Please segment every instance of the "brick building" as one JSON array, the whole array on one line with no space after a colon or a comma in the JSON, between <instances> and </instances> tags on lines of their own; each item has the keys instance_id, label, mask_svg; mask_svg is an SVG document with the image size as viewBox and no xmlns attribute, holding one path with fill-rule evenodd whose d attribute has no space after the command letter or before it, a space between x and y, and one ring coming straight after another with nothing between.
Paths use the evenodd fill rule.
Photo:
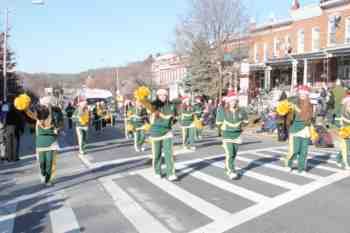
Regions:
<instances>
[{"instance_id":1,"label":"brick building","mask_svg":"<svg viewBox=\"0 0 350 233\"><path fill-rule=\"evenodd\" d=\"M310 84L314 86L319 86L322 82L331 83L338 78L348 82L350 79L350 0L321 0L318 4L301 6L298 0L293 0L289 17L282 20L270 19L270 21L258 26L251 24L248 43L250 48L249 53L250 72L249 85L251 91L257 88L265 88L270 89L281 84L292 87L298 84Z\"/></svg>"},{"instance_id":2,"label":"brick building","mask_svg":"<svg viewBox=\"0 0 350 233\"><path fill-rule=\"evenodd\" d=\"M152 65L152 70L153 78L158 86L167 89L169 92L169 98L176 98L181 91L179 87L179 82L187 75L187 71L185 59L184 59L173 53L168 53L158 56L156 56Z\"/></svg>"}]
</instances>

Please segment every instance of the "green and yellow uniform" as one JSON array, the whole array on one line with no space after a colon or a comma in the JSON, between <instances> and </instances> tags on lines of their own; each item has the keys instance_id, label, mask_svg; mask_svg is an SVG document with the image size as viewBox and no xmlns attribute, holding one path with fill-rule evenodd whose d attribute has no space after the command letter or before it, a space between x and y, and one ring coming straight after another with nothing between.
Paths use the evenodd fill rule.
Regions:
<instances>
[{"instance_id":1,"label":"green and yellow uniform","mask_svg":"<svg viewBox=\"0 0 350 233\"><path fill-rule=\"evenodd\" d=\"M217 118L217 122L219 122L222 130L223 138L223 146L225 150L225 168L228 175L232 173L236 173L235 164L235 160L239 147L242 142L241 138L242 128L244 125L248 123L248 117L245 111L239 108L232 110L226 110L221 107L218 110Z\"/></svg>"},{"instance_id":2,"label":"green and yellow uniform","mask_svg":"<svg viewBox=\"0 0 350 233\"><path fill-rule=\"evenodd\" d=\"M89 121L90 117L89 116L89 112L87 108L81 109L82 108L77 108L73 115L73 120L75 121L76 129L76 133L78 141L79 149L79 153L81 154L85 154L86 152L87 139L88 135Z\"/></svg>"},{"instance_id":3,"label":"green and yellow uniform","mask_svg":"<svg viewBox=\"0 0 350 233\"><path fill-rule=\"evenodd\" d=\"M185 148L194 149L196 130L194 122L195 120L195 113L193 107L189 105L190 106L185 106L181 108L180 117L180 122L182 130L183 145Z\"/></svg>"},{"instance_id":4,"label":"green and yellow uniform","mask_svg":"<svg viewBox=\"0 0 350 233\"><path fill-rule=\"evenodd\" d=\"M56 163L57 153L59 148L58 143L58 133L59 129L63 126L63 115L61 110L57 107L49 107L49 114L46 120L38 120L37 117L37 113L31 113L37 120L36 127L36 151L38 158L40 166L41 174L43 180L46 184L50 184L53 180L56 174Z\"/></svg>"},{"instance_id":5,"label":"green and yellow uniform","mask_svg":"<svg viewBox=\"0 0 350 233\"><path fill-rule=\"evenodd\" d=\"M347 136L342 136L337 140L339 140L339 144L340 150L336 157L337 163L341 166L346 169L350 169L349 163L350 164L349 158L350 144L350 135ZM341 115L339 128L341 128L340 131L344 129L350 129L350 114L345 110L346 106L343 105L342 113Z\"/></svg>"},{"instance_id":6,"label":"green and yellow uniform","mask_svg":"<svg viewBox=\"0 0 350 233\"><path fill-rule=\"evenodd\" d=\"M197 103L194 105L195 117L196 115L196 120L199 121L200 126L196 127L196 138L199 139L202 137L202 133L203 121L204 108L202 103Z\"/></svg>"},{"instance_id":7,"label":"green and yellow uniform","mask_svg":"<svg viewBox=\"0 0 350 233\"><path fill-rule=\"evenodd\" d=\"M128 107L128 108L126 112L125 123L125 130L126 138L132 138L134 136L133 133L134 129L132 123L133 116L135 112L135 107L132 106Z\"/></svg>"},{"instance_id":8,"label":"green and yellow uniform","mask_svg":"<svg viewBox=\"0 0 350 233\"><path fill-rule=\"evenodd\" d=\"M172 129L174 121L176 114L176 106L177 102L166 102L164 103L158 100L151 102L145 99L141 100L141 101L144 106L151 112L150 123L151 124L150 131L150 141L152 148L152 154L153 158L152 162L154 170L157 175L161 175L161 169L162 161L161 156L163 152L165 160L166 166L166 175L169 179L169 177L175 175L174 159L173 150L173 138Z\"/></svg>"},{"instance_id":9,"label":"green and yellow uniform","mask_svg":"<svg viewBox=\"0 0 350 233\"><path fill-rule=\"evenodd\" d=\"M293 162L296 158L298 161L298 171L301 172L306 170L306 157L307 159L309 141L311 136L310 129L311 131L311 120L308 122L303 121L300 116L301 111L299 105L298 101L292 100L290 99L291 104L292 108L291 115L292 113L292 120L291 124L289 128L289 151L286 159L286 163L292 170Z\"/></svg>"},{"instance_id":10,"label":"green and yellow uniform","mask_svg":"<svg viewBox=\"0 0 350 233\"><path fill-rule=\"evenodd\" d=\"M222 106L219 106L216 111L216 124L218 132L218 136L221 137L222 135L222 130L221 130L223 122L224 116L224 110Z\"/></svg>"},{"instance_id":11,"label":"green and yellow uniform","mask_svg":"<svg viewBox=\"0 0 350 233\"><path fill-rule=\"evenodd\" d=\"M136 107L132 109L131 108L132 114L130 117L130 123L133 127L134 135L134 145L135 149L137 152L142 151L144 150L143 145L145 141L145 126L147 122L147 111L145 108L141 107Z\"/></svg>"}]
</instances>

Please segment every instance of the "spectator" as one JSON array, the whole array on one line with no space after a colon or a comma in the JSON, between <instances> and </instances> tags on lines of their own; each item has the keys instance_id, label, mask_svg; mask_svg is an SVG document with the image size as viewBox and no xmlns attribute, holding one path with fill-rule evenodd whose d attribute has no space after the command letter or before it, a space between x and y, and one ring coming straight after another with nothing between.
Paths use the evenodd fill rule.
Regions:
<instances>
[{"instance_id":1,"label":"spectator","mask_svg":"<svg viewBox=\"0 0 350 233\"><path fill-rule=\"evenodd\" d=\"M67 118L68 118L68 123L69 129L72 129L73 122L72 119L73 114L75 110L76 109L72 106L71 101L66 108L65 110Z\"/></svg>"},{"instance_id":2,"label":"spectator","mask_svg":"<svg viewBox=\"0 0 350 233\"><path fill-rule=\"evenodd\" d=\"M7 149L8 157L9 161L17 161L19 160L20 138L24 131L24 120L22 114L12 106L11 106L8 113L6 118L7 130Z\"/></svg>"},{"instance_id":3,"label":"spectator","mask_svg":"<svg viewBox=\"0 0 350 233\"><path fill-rule=\"evenodd\" d=\"M6 151L6 112L2 111L2 109L1 108L0 115L0 161L7 161L8 159Z\"/></svg>"}]
</instances>

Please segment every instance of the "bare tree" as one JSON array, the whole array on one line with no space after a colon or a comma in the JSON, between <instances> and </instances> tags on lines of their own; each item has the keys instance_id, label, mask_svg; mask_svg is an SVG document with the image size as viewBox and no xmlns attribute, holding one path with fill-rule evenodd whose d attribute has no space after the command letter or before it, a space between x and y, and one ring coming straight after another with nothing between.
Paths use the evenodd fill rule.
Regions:
<instances>
[{"instance_id":1,"label":"bare tree","mask_svg":"<svg viewBox=\"0 0 350 233\"><path fill-rule=\"evenodd\" d=\"M223 70L224 46L234 38L238 37L246 30L249 21L244 4L242 0L188 0L189 6L187 14L180 21L176 28L176 51L189 57L189 66L197 66L202 70L207 67L210 76L217 84L217 93L220 99L222 96L223 82L222 84ZM208 57L202 63L197 59L202 59L203 56ZM192 74L197 69L190 69ZM207 82L210 86L213 82ZM210 60L210 68L208 63ZM198 83L198 79L197 81L192 83Z\"/></svg>"}]
</instances>

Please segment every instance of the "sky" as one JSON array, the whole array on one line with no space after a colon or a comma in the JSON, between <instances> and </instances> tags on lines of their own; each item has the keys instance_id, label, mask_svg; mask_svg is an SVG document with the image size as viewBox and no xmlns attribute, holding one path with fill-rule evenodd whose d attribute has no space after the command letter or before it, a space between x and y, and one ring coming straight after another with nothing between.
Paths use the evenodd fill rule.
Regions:
<instances>
[{"instance_id":1,"label":"sky","mask_svg":"<svg viewBox=\"0 0 350 233\"><path fill-rule=\"evenodd\" d=\"M9 20L11 29L10 47L16 54L17 70L31 72L74 73L100 67L125 65L129 62L143 59L152 54L168 52L172 50L174 39L174 28L180 16L186 14L187 0L49 0L45 0L45 6L33 5L30 0L0 0L0 32L4 27L4 8L10 8ZM292 0L241 0L246 2L249 13L257 22L264 22L272 13L278 18L287 18ZM301 5L318 2L316 0L300 0Z\"/></svg>"}]
</instances>

